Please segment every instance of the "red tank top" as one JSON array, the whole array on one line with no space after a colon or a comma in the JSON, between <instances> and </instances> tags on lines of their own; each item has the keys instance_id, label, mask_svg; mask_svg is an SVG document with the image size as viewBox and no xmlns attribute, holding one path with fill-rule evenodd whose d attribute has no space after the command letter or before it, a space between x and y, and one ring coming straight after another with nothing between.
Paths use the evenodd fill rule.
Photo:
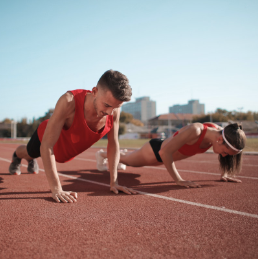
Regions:
<instances>
[{"instance_id":1,"label":"red tank top","mask_svg":"<svg viewBox=\"0 0 258 259\"><path fill-rule=\"evenodd\" d=\"M211 145L207 148L200 148L200 145L205 136L206 132L208 127L211 127L216 128L216 126L210 123L204 123L203 125L204 127L200 136L196 143L195 143L192 145L185 144L179 149L178 150L180 153L186 156L192 156L198 153L203 153L207 151L212 145ZM177 132L179 131L175 132L173 136L175 136L179 133Z\"/></svg>"},{"instance_id":2,"label":"red tank top","mask_svg":"<svg viewBox=\"0 0 258 259\"><path fill-rule=\"evenodd\" d=\"M86 94L92 92L87 90L79 90L81 89L71 91L74 96L75 100L75 112L73 122L71 126L68 130L62 129L60 136L53 149L54 151L56 161L62 163L67 162L73 159L73 158L87 149L109 132L113 126L113 116L107 114L105 126L98 132L93 132L88 126L86 121L84 117L84 103ZM39 126L37 131L40 142L41 142L48 122L48 120L44 120Z\"/></svg>"}]
</instances>

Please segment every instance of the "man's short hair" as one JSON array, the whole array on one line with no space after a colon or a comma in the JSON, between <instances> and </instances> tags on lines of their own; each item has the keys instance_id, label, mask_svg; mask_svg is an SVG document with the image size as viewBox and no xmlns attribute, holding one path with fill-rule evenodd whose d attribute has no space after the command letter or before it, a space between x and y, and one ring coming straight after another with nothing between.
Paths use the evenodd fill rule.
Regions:
<instances>
[{"instance_id":1,"label":"man's short hair","mask_svg":"<svg viewBox=\"0 0 258 259\"><path fill-rule=\"evenodd\" d=\"M118 71L115 71L111 69L111 70L106 71L101 77L98 82L98 85L102 88L108 90L110 90L115 99L119 100L120 101L126 102L131 100L132 93L132 89L130 85L129 86L129 81L127 77L123 74Z\"/></svg>"}]
</instances>

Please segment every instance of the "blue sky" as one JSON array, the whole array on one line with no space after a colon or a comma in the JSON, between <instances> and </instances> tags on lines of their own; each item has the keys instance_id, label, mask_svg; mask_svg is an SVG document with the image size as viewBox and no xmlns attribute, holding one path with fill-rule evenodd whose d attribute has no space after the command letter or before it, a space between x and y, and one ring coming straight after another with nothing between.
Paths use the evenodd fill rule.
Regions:
<instances>
[{"instance_id":1,"label":"blue sky","mask_svg":"<svg viewBox=\"0 0 258 259\"><path fill-rule=\"evenodd\" d=\"M136 97L148 96L156 102L157 114L168 113L168 107L177 104L185 104L191 99L199 99L200 103L204 103L206 112L215 111L217 107L229 110L258 111L257 97L258 93L258 0L231 0L201 1L167 0L93 1L71 1L61 0L30 1L0 0L0 85L1 92L0 113L0 121L6 118L19 120L25 116L29 119L38 118L54 106L59 97L68 90L81 88L90 89L95 86L100 76L108 69L118 70L127 76L133 89L133 102Z\"/></svg>"}]
</instances>

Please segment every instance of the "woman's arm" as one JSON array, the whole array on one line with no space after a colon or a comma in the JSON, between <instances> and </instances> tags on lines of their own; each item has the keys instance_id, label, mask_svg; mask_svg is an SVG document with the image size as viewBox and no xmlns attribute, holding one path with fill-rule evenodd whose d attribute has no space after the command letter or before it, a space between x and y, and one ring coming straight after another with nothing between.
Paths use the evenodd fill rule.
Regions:
<instances>
[{"instance_id":1,"label":"woman's arm","mask_svg":"<svg viewBox=\"0 0 258 259\"><path fill-rule=\"evenodd\" d=\"M190 181L186 181L181 177L176 168L175 164L173 160L173 154L185 144L190 142L196 139L200 136L202 129L202 124L197 123L189 126L179 134L173 137L173 136L168 139L168 142L160 149L159 153L164 164L167 170L173 179L178 185L187 187L200 187L200 185Z\"/></svg>"}]
</instances>

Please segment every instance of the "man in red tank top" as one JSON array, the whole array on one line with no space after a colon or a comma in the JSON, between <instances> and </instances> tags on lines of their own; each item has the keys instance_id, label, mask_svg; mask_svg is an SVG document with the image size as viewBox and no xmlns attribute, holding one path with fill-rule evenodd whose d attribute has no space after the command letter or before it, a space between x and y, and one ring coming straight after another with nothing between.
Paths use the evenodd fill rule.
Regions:
<instances>
[{"instance_id":1,"label":"man in red tank top","mask_svg":"<svg viewBox=\"0 0 258 259\"><path fill-rule=\"evenodd\" d=\"M60 97L57 103L53 114L50 119L41 123L29 142L27 146L22 145L17 148L13 155L12 163L9 168L9 173L19 175L20 171L21 158L28 160L28 173L38 173L38 167L35 158L41 156L47 178L52 194L52 198L58 202L68 202L72 203L77 201L77 193L71 192L63 191L58 175L55 161L63 163L68 161L87 149L105 135L108 134L108 157L110 173L110 190L117 194L120 190L130 195L137 193L133 190L119 185L117 178L117 167L119 160L119 151L118 132L119 126L120 108L123 102L130 101L132 93L127 77L118 71L108 70L102 75L97 84L91 91L83 90L77 90L69 91Z\"/></svg>"}]
</instances>

